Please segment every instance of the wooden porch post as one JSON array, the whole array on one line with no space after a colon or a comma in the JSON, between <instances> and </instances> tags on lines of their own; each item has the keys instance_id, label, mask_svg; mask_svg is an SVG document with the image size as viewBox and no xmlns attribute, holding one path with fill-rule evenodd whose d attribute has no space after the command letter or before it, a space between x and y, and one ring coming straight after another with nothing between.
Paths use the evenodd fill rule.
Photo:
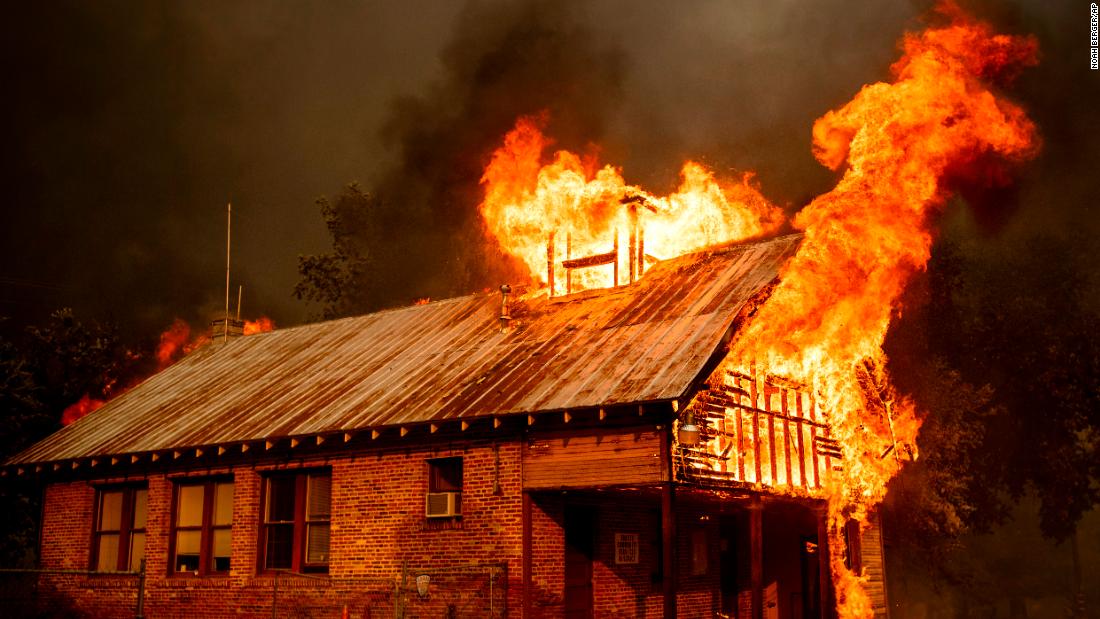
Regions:
<instances>
[{"instance_id":1,"label":"wooden porch post","mask_svg":"<svg viewBox=\"0 0 1100 619\"><path fill-rule=\"evenodd\" d=\"M752 619L763 619L763 509L763 503L760 496L755 496L749 506L750 526L750 548Z\"/></svg>"},{"instance_id":2,"label":"wooden porch post","mask_svg":"<svg viewBox=\"0 0 1100 619\"><path fill-rule=\"evenodd\" d=\"M827 505L820 505L815 510L817 518L817 527L819 567L819 590L821 615L822 619L829 619L835 616L836 609L833 603L831 569L831 560L830 539L828 527L828 518Z\"/></svg>"},{"instance_id":3,"label":"wooden porch post","mask_svg":"<svg viewBox=\"0 0 1100 619\"><path fill-rule=\"evenodd\" d=\"M523 618L528 619L532 618L533 596L532 587L533 583L532 572L532 505L529 491L523 491L522 496L522 549L523 609Z\"/></svg>"},{"instance_id":4,"label":"wooden porch post","mask_svg":"<svg viewBox=\"0 0 1100 619\"><path fill-rule=\"evenodd\" d=\"M676 592L676 529L674 485L670 482L665 484L662 493L661 509L662 523L662 558L663 615L664 619L676 619L677 615Z\"/></svg>"}]
</instances>

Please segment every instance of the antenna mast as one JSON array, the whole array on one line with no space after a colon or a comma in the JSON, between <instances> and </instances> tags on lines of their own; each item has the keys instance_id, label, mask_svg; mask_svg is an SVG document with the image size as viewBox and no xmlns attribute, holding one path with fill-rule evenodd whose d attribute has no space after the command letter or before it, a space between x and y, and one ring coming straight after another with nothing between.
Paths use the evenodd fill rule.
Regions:
<instances>
[{"instance_id":1,"label":"antenna mast","mask_svg":"<svg viewBox=\"0 0 1100 619\"><path fill-rule=\"evenodd\" d=\"M230 258L231 236L231 203L227 203L227 235L226 258L226 278L225 301L225 311L223 331L223 343L227 343L230 319L229 307L230 283Z\"/></svg>"}]
</instances>

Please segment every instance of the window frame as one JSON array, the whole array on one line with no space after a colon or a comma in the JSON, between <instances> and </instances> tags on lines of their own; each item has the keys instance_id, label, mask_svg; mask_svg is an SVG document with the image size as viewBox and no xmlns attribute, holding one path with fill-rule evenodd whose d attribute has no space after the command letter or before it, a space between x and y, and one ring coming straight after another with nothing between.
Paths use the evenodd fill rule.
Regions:
<instances>
[{"instance_id":1,"label":"window frame","mask_svg":"<svg viewBox=\"0 0 1100 619\"><path fill-rule=\"evenodd\" d=\"M140 559L137 569L129 569L132 562L132 544L134 535L141 534L147 541L148 513L148 484L136 483L95 486L89 560L89 571L101 573L121 572L134 573L140 570ZM104 495L121 491L120 521L117 529L103 529L101 520ZM100 539L106 535L118 535L118 547L115 569L99 570ZM145 506L146 520L144 526L135 528L134 521L137 496L140 491L145 491ZM144 558L144 543L142 549L142 558Z\"/></svg>"},{"instance_id":2,"label":"window frame","mask_svg":"<svg viewBox=\"0 0 1100 619\"><path fill-rule=\"evenodd\" d=\"M264 472L261 488L259 533L257 553L257 572L268 574L281 571L289 571L295 573L329 574L331 560L332 500L332 470L327 468L317 469L309 469L279 470ZM270 514L271 480L280 477L294 478L294 519L290 521L269 521ZM293 524L291 559L290 568L268 566L268 530L274 526L284 526ZM327 477L329 481L329 502L327 518L308 518L308 501L309 481L311 477ZM324 563L308 563L308 537L309 526L327 525L330 533L329 548Z\"/></svg>"},{"instance_id":3,"label":"window frame","mask_svg":"<svg viewBox=\"0 0 1100 619\"><path fill-rule=\"evenodd\" d=\"M193 577L228 576L232 568L232 552L230 556L230 565L229 569L219 571L212 568L214 534L215 530L229 530L232 537L233 521L232 516L229 525L215 525L213 521L215 506L215 492L217 485L228 483L232 485L235 504L236 492L235 479L231 476L214 476L216 477L181 478L173 479L173 488L169 529L168 552L168 574L173 577ZM203 488L203 496L201 522L198 526L190 525L180 527L178 524L180 491L183 486L197 486ZM199 569L192 571L182 571L177 569L176 545L179 531L196 531L200 531L199 554Z\"/></svg>"}]
</instances>

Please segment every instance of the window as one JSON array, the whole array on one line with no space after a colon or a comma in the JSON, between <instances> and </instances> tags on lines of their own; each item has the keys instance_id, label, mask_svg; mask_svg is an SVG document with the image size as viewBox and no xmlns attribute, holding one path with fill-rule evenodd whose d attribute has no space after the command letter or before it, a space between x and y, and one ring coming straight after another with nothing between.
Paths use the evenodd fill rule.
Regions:
<instances>
[{"instance_id":1,"label":"window","mask_svg":"<svg viewBox=\"0 0 1100 619\"><path fill-rule=\"evenodd\" d=\"M301 472L273 474L266 479L262 554L261 565L267 570L289 570L297 572L327 572L329 560L329 546L331 515L331 474L326 471Z\"/></svg>"},{"instance_id":2,"label":"window","mask_svg":"<svg viewBox=\"0 0 1100 619\"><path fill-rule=\"evenodd\" d=\"M138 571L144 554L147 499L147 489L139 487L112 487L97 489L91 565L95 571Z\"/></svg>"},{"instance_id":3,"label":"window","mask_svg":"<svg viewBox=\"0 0 1100 619\"><path fill-rule=\"evenodd\" d=\"M170 567L174 573L192 573L200 575L224 573L229 572L234 485L231 480L180 481L175 487L174 517L172 523L171 554L174 558Z\"/></svg>"},{"instance_id":4,"label":"window","mask_svg":"<svg viewBox=\"0 0 1100 619\"><path fill-rule=\"evenodd\" d=\"M461 514L461 498L463 474L463 460L461 456L428 460L429 475L428 486L428 493L426 499L426 514L428 518L458 518Z\"/></svg>"}]
</instances>

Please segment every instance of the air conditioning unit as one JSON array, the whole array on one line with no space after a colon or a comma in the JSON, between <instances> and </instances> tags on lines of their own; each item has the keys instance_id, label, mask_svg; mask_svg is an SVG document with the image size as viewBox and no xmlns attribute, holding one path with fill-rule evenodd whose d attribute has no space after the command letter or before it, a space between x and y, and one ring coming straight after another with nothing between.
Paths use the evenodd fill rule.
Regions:
<instances>
[{"instance_id":1,"label":"air conditioning unit","mask_svg":"<svg viewBox=\"0 0 1100 619\"><path fill-rule=\"evenodd\" d=\"M461 492L439 492L426 494L426 516L430 518L437 518L452 517L461 515Z\"/></svg>"}]
</instances>

